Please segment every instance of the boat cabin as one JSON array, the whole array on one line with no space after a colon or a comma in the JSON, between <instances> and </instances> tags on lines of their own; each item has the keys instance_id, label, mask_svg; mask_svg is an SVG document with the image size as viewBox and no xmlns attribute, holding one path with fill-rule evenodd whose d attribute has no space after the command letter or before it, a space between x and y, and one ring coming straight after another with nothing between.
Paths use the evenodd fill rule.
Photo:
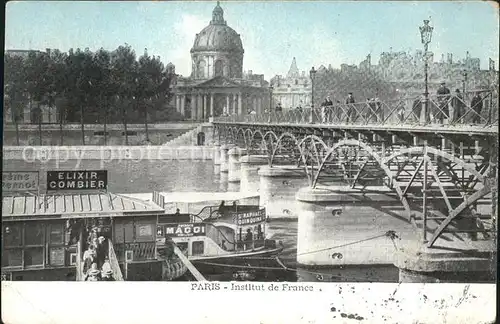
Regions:
<instances>
[{"instance_id":1,"label":"boat cabin","mask_svg":"<svg viewBox=\"0 0 500 324\"><path fill-rule=\"evenodd\" d=\"M71 194L66 193L50 195L15 195L2 197L2 280L82 280L80 271L83 255L88 246L86 238L90 228L97 228L100 236L104 236L108 243L110 265L115 274L115 279L124 277L128 280L161 280L161 266L156 255L156 228L159 215L164 214L164 210L154 203L110 193Z\"/></svg>"},{"instance_id":2,"label":"boat cabin","mask_svg":"<svg viewBox=\"0 0 500 324\"><path fill-rule=\"evenodd\" d=\"M173 240L186 255L192 260L211 258L215 258L226 255L257 250L267 247L265 238L266 228L266 217L265 208L259 206L258 201L259 197L240 193L201 193L185 194L153 192L153 201L160 206L165 206L168 211L176 213L159 218L157 233L157 243L161 244L167 239Z\"/></svg>"}]
</instances>

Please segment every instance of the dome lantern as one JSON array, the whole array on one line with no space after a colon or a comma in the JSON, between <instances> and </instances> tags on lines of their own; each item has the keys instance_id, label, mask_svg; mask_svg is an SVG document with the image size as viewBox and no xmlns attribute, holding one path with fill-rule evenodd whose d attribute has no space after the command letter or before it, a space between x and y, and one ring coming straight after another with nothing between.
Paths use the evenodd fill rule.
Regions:
<instances>
[{"instance_id":1,"label":"dome lantern","mask_svg":"<svg viewBox=\"0 0 500 324\"><path fill-rule=\"evenodd\" d=\"M224 17L223 16L224 12L220 5L220 1L217 1L217 4L213 11L212 16L212 20L210 23L210 24L215 25L226 25L226 21L224 21Z\"/></svg>"}]
</instances>

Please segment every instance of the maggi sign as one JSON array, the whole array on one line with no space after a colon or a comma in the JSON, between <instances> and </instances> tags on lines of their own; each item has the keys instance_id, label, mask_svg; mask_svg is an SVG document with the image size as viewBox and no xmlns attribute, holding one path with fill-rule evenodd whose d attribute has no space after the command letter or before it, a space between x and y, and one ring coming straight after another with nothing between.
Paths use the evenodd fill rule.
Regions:
<instances>
[{"instance_id":1,"label":"maggi sign","mask_svg":"<svg viewBox=\"0 0 500 324\"><path fill-rule=\"evenodd\" d=\"M15 171L16 172L2 172L2 191L7 192L18 192L33 191L37 191L39 186L39 179L38 172L34 171L19 172Z\"/></svg>"}]
</instances>

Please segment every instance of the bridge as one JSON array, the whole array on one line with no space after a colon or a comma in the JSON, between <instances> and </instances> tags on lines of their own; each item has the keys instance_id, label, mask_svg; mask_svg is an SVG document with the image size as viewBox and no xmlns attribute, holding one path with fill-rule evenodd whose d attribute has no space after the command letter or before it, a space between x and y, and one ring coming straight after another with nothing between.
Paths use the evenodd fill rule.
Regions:
<instances>
[{"instance_id":1,"label":"bridge","mask_svg":"<svg viewBox=\"0 0 500 324\"><path fill-rule=\"evenodd\" d=\"M329 266L370 263L394 263L400 270L400 280L426 282L472 280L489 280L494 277L496 260L498 127L498 92L486 90L459 96L404 98L390 101L372 100L367 102L282 111L268 109L266 113L218 117L213 119L214 137L220 146L220 171L229 173L229 181L241 181L242 189L248 185L249 165L259 165L261 199L271 213L281 191L290 191L298 206L290 212L298 216L297 262L305 266ZM372 228L391 234L388 243L387 237L362 247L344 249L345 253L332 253L328 246L352 243L354 238L363 239L356 231L376 234ZM284 188L291 183L303 184L301 188ZM380 243L381 251L366 252Z\"/></svg>"}]
</instances>

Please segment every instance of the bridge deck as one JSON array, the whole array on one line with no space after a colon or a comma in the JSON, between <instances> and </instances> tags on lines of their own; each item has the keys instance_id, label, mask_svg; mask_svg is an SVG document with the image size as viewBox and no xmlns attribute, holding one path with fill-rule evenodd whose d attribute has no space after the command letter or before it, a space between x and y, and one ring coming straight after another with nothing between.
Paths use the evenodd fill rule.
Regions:
<instances>
[{"instance_id":1,"label":"bridge deck","mask_svg":"<svg viewBox=\"0 0 500 324\"><path fill-rule=\"evenodd\" d=\"M498 136L498 125L484 126L471 125L453 126L448 126L443 124L421 125L384 125L370 124L366 125L346 124L311 123L272 122L271 123L259 122L235 121L221 120L217 119L212 123L217 124L247 126L274 127L290 127L307 128L326 129L336 131L354 130L359 131L375 132L379 131L390 132L427 133L438 134L459 134L473 136L477 135L488 136Z\"/></svg>"}]
</instances>

